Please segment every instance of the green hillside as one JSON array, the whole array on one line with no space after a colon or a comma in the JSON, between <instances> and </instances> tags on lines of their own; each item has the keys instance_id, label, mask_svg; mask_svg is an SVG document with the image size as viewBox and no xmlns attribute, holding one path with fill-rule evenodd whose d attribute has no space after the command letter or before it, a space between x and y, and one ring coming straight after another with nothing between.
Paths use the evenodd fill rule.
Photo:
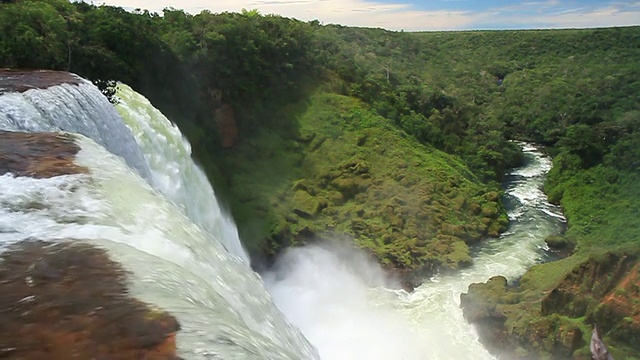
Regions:
<instances>
[{"instance_id":1,"label":"green hillside","mask_svg":"<svg viewBox=\"0 0 640 360\"><path fill-rule=\"evenodd\" d=\"M573 255L558 262L536 266L514 287L492 297L501 316L486 323L500 330L515 355L522 358L583 356L589 337L588 328L597 322L617 357L640 358L640 294L634 278L638 258L640 199L640 27L573 30L485 31L414 33L320 25L255 12L192 15L173 9L157 14L62 0L20 0L0 3L0 67L47 68L72 71L92 80L114 101L114 81L123 81L146 96L181 128L237 223L243 240L258 265L268 265L283 249L325 237L367 249L382 264L412 286L434 271L452 271L470 264L469 245L503 231L507 220L500 202L500 182L505 171L521 163L521 153L513 139L543 143L555 162L544 189L552 202L562 205L569 224L565 235L552 240ZM606 277L605 268L619 275Z\"/></svg>"}]
</instances>

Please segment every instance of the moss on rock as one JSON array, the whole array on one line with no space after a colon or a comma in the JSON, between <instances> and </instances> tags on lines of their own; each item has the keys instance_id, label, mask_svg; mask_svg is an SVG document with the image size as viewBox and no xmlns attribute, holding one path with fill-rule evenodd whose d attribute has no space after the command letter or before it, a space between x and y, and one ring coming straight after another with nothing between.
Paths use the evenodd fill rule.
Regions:
<instances>
[{"instance_id":1,"label":"moss on rock","mask_svg":"<svg viewBox=\"0 0 640 360\"><path fill-rule=\"evenodd\" d=\"M479 326L483 341L497 353L507 348L515 358L544 358L561 359L573 357L578 358L588 358L588 346L592 327L597 324L614 358L640 352L640 286L640 249L628 248L599 254L577 255L555 262L536 266L522 278L518 287L506 289L506 282L495 278L484 284L474 284L470 286L468 293L461 296L461 304L466 318Z\"/></svg>"},{"instance_id":2,"label":"moss on rock","mask_svg":"<svg viewBox=\"0 0 640 360\"><path fill-rule=\"evenodd\" d=\"M289 118L296 126L294 132L290 126L281 128L273 126L264 131L255 131L250 138L241 139L235 148L223 154L225 171L230 178L231 206L241 234L254 256L276 253L288 246L302 244L318 236L336 237L351 236L356 245L375 255L386 268L416 280L414 285L436 270L452 270L467 266L472 262L468 245L488 236L496 236L507 225L498 190L481 186L478 180L457 158L419 143L402 132L386 119L377 115L356 99L317 90L303 106L290 108L281 118ZM262 220L263 226L251 225ZM293 140L298 146L288 146Z\"/></svg>"},{"instance_id":3,"label":"moss on rock","mask_svg":"<svg viewBox=\"0 0 640 360\"><path fill-rule=\"evenodd\" d=\"M294 195L292 201L293 210L300 216L307 217L311 217L317 214L320 209L320 202L314 197L305 191L301 190L297 190Z\"/></svg>"}]
</instances>

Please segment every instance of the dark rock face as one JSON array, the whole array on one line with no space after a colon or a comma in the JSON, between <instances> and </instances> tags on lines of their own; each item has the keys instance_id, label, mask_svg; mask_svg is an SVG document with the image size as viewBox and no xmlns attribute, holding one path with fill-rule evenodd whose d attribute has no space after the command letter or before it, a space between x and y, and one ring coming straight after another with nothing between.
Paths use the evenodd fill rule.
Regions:
<instances>
[{"instance_id":1,"label":"dark rock face","mask_svg":"<svg viewBox=\"0 0 640 360\"><path fill-rule=\"evenodd\" d=\"M0 175L12 173L18 176L27 176L37 178L46 178L63 175L89 172L86 168L74 164L75 156L80 149L74 141L73 136L54 133L25 133L0 131Z\"/></svg>"},{"instance_id":2,"label":"dark rock face","mask_svg":"<svg viewBox=\"0 0 640 360\"><path fill-rule=\"evenodd\" d=\"M224 148L231 148L236 144L239 131L236 123L235 110L228 104L224 104L214 110L214 115L215 119L221 139L221 146Z\"/></svg>"},{"instance_id":3,"label":"dark rock face","mask_svg":"<svg viewBox=\"0 0 640 360\"><path fill-rule=\"evenodd\" d=\"M47 70L27 70L5 69L0 69L0 94L11 92L23 92L32 89L44 89L49 87L66 83L79 85L83 80L75 75L67 72Z\"/></svg>"},{"instance_id":4,"label":"dark rock face","mask_svg":"<svg viewBox=\"0 0 640 360\"><path fill-rule=\"evenodd\" d=\"M480 339L490 352L495 353L503 352L507 349L513 348L507 335L505 325L506 317L500 306L507 294L507 279L501 276L496 276L491 278L485 283L470 284L468 293L462 294L460 298L464 316L467 321L476 325L479 331Z\"/></svg>"},{"instance_id":5,"label":"dark rock face","mask_svg":"<svg viewBox=\"0 0 640 360\"><path fill-rule=\"evenodd\" d=\"M54 244L41 241L24 241L12 246L0 256L0 357L11 359L179 359L175 354L175 335L179 328L177 320L167 313L151 308L146 304L128 296L126 281L127 274L120 265L110 260L104 250L77 241Z\"/></svg>"}]
</instances>

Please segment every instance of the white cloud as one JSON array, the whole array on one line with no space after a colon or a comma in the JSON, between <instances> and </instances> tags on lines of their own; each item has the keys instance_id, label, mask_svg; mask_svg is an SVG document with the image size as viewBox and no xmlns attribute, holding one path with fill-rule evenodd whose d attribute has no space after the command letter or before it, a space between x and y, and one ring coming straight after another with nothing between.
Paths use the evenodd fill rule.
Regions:
<instances>
[{"instance_id":1,"label":"white cloud","mask_svg":"<svg viewBox=\"0 0 640 360\"><path fill-rule=\"evenodd\" d=\"M564 7L560 9L562 2L558 0L532 1L479 12L465 11L449 11L445 10L431 11L416 10L411 4L389 4L366 0L191 0L184 1L170 0L107 0L106 4L132 9L139 8L159 12L164 8L169 7L183 9L194 14L206 9L215 13L229 11L237 12L243 9L257 9L264 14L278 14L307 21L316 19L326 24L333 23L351 26L380 27L393 30L451 30L487 28L499 29L504 27L537 28L562 28L585 27L624 26L640 24L640 10L631 10L627 2L626 12L615 4L601 9L591 9Z\"/></svg>"},{"instance_id":2,"label":"white cloud","mask_svg":"<svg viewBox=\"0 0 640 360\"><path fill-rule=\"evenodd\" d=\"M638 25L640 22L640 11L620 11L620 9L613 7L608 7L591 10L583 9L567 9L559 12L548 14L542 14L530 17L523 17L515 16L510 19L510 23L523 25L534 24L538 27L549 28L582 28Z\"/></svg>"}]
</instances>

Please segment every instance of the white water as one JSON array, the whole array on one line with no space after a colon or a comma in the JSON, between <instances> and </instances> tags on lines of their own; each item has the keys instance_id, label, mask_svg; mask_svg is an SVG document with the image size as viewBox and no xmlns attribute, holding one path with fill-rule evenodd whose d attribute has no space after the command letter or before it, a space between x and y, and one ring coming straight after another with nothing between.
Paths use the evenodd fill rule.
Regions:
<instances>
[{"instance_id":1,"label":"white water","mask_svg":"<svg viewBox=\"0 0 640 360\"><path fill-rule=\"evenodd\" d=\"M308 339L316 346L323 360L352 359L495 359L480 343L473 327L463 319L459 298L471 283L483 282L496 275L503 275L511 281L522 275L529 267L543 260L544 237L559 232L564 219L558 208L548 203L540 188L552 162L531 145L522 144L528 161L527 165L512 172L506 184L506 202L511 222L508 231L499 238L487 241L476 252L473 266L453 275L437 275L410 293L400 290L389 290L390 286L377 265L365 262L363 256L352 253L345 255L344 250L330 247L311 247L291 250L284 255L275 271L265 276L265 282L277 305L292 323L300 328Z\"/></svg>"},{"instance_id":2,"label":"white water","mask_svg":"<svg viewBox=\"0 0 640 360\"><path fill-rule=\"evenodd\" d=\"M92 139L112 153L122 157L134 169L144 178L150 179L149 169L134 138L113 107L95 86L88 81L79 78L80 85L63 84L44 89L35 89L20 93L8 93L0 96L0 129L10 131L36 132L41 131L56 131L60 130L84 135Z\"/></svg>"},{"instance_id":3,"label":"white water","mask_svg":"<svg viewBox=\"0 0 640 360\"><path fill-rule=\"evenodd\" d=\"M223 213L215 195L214 191L202 169L195 164L191 158L191 147L178 128L158 110L143 96L135 92L128 85L118 84L116 96L120 99L116 107L122 118L131 130L139 145L150 168L153 186L186 213L188 217L211 233L220 240L229 252L239 257L246 265L250 263L249 257L242 246L235 224L228 214Z\"/></svg>"},{"instance_id":4,"label":"white water","mask_svg":"<svg viewBox=\"0 0 640 360\"><path fill-rule=\"evenodd\" d=\"M132 295L161 307L177 317L183 327L177 338L180 355L188 359L317 359L316 352L299 332L288 324L274 305L259 276L251 271L239 258L228 253L215 235L195 224L180 208L160 194L138 175L141 169L132 170L121 158L110 153L90 139L76 134L81 149L76 162L89 168L90 174L61 176L50 179L16 178L9 174L0 177L0 251L6 245L29 238L53 241L76 241L70 239L82 239L108 249L112 257L131 272ZM108 114L116 111L110 106L102 113L106 101L93 85L84 82L81 86L67 85L54 86L46 90L30 90L22 94L0 94L0 128L8 130L58 130L63 123L68 129L77 126L100 140L111 136L100 132L118 126L104 122L121 121L117 114L112 118ZM122 138L114 137L114 144L140 150L130 133ZM167 163L185 163L178 152L165 153ZM160 176L162 170L152 167L156 173L147 177L152 181ZM99 103L85 102L82 96L88 96ZM153 151L152 145L143 150Z\"/></svg>"},{"instance_id":5,"label":"white water","mask_svg":"<svg viewBox=\"0 0 640 360\"><path fill-rule=\"evenodd\" d=\"M223 214L198 205L198 198L214 195L209 185L200 183L202 172L188 160L189 148L177 129L139 96L121 89L123 101L120 109L136 137L123 130L118 116L103 115L115 112L91 84L85 83L79 86L67 85L0 96L0 129L29 131L65 129L85 133L127 161L131 168L89 139L81 137L78 162L90 168L90 175L76 175L45 179L15 178L8 174L0 177L0 246L31 237L53 241L75 238L84 239L108 249L114 258L134 273L131 279L133 295L166 309L178 318L184 328L178 335L179 354L188 359L309 359L317 357L315 351L300 334L286 322L275 308L259 277L234 256L229 256L218 240L238 237L235 229L219 230L230 223L228 218L206 222L208 217ZM512 224L508 232L478 249L474 266L455 275L434 277L411 293L393 289L377 265L369 263L360 255L334 248L318 247L291 250L280 261L281 266L265 278L276 303L294 324L298 326L317 348L323 359L493 359L478 341L473 328L463 320L458 297L469 285L501 274L513 280L542 258L543 239L549 234L558 232L563 217L557 209L547 203L539 188L551 163L532 147L523 145L532 163L514 172L507 188L507 203ZM191 186L199 189L195 198L189 198ZM149 180L153 188L139 177L138 172ZM167 200L153 189L165 194Z\"/></svg>"},{"instance_id":6,"label":"white water","mask_svg":"<svg viewBox=\"0 0 640 360\"><path fill-rule=\"evenodd\" d=\"M82 148L76 162L90 169L90 175L63 176L49 179L15 178L10 174L0 177L0 244L4 245L28 238L56 241L67 239L85 239L109 250L112 257L132 272L132 295L155 304L176 316L183 327L178 334L179 353L189 359L298 359L313 358L313 350L299 333L287 324L273 305L258 276L232 256L209 234L193 223L172 204L161 197L142 179L128 168L122 161L88 139L82 138L78 141Z\"/></svg>"}]
</instances>

